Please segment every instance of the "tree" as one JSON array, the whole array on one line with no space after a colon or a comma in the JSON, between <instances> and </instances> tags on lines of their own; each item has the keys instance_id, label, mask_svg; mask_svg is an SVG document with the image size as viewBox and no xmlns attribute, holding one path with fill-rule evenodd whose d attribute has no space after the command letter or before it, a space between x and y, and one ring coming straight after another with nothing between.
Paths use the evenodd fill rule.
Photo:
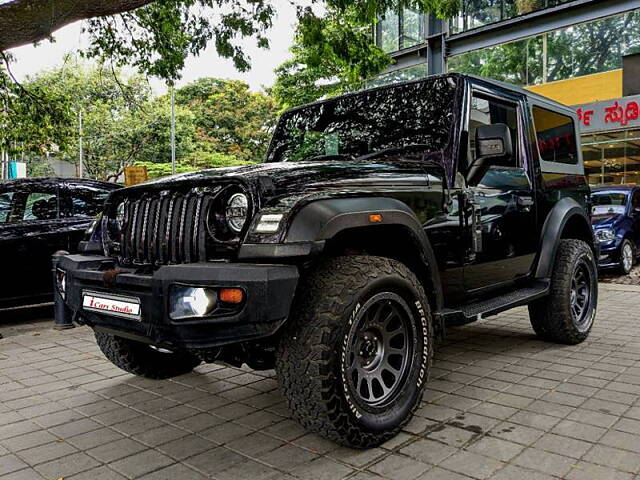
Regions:
<instances>
[{"instance_id":1,"label":"tree","mask_svg":"<svg viewBox=\"0 0 640 480\"><path fill-rule=\"evenodd\" d=\"M271 133L275 125L278 109L277 103L270 97L264 94L251 92L246 82L211 78L202 78L176 91L176 102L194 113L198 148L203 152L215 153L234 157L240 161L261 161L265 154Z\"/></svg>"},{"instance_id":2,"label":"tree","mask_svg":"<svg viewBox=\"0 0 640 480\"><path fill-rule=\"evenodd\" d=\"M322 18L309 14L302 17L296 31L294 43L291 49L292 59L286 62L276 69L276 82L270 91L279 102L286 108L310 102L319 98L338 94L361 87L366 79L384 70L391 61L390 57L372 42L372 25L375 20L368 17L361 18L357 9L347 7L343 9L329 8Z\"/></svg>"},{"instance_id":3,"label":"tree","mask_svg":"<svg viewBox=\"0 0 640 480\"><path fill-rule=\"evenodd\" d=\"M220 57L232 59L239 70L249 69L249 61L239 42L244 37L254 37L260 47L268 47L267 31L271 25L278 0L113 0L108 2L87 0L49 0L45 8L39 0L10 0L0 5L0 51L31 42L43 40L63 25L77 20L88 19L85 29L91 41L84 54L92 57L107 58L117 65L133 65L143 73L157 76L171 82L179 78L186 56L199 54L212 40ZM327 8L337 13L352 16L363 23L370 23L390 8L409 6L447 16L457 12L459 0L325 0ZM312 24L322 22L322 18L315 15L312 9L298 4L298 14L302 23L308 27L301 31L312 36L318 32L317 28L310 28Z\"/></svg>"}]
</instances>

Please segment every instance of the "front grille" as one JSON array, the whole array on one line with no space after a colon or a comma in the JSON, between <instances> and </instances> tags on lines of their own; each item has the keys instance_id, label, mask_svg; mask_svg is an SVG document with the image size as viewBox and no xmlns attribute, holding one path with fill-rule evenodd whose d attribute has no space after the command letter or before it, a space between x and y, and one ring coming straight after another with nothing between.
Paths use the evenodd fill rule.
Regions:
<instances>
[{"instance_id":1,"label":"front grille","mask_svg":"<svg viewBox=\"0 0 640 480\"><path fill-rule=\"evenodd\" d=\"M188 192L179 192L167 191L146 193L137 198L126 198L123 203L124 217L122 221L119 258L122 265L159 265L203 262L207 260L207 213L213 200L213 194L203 189L194 189Z\"/></svg>"}]
</instances>

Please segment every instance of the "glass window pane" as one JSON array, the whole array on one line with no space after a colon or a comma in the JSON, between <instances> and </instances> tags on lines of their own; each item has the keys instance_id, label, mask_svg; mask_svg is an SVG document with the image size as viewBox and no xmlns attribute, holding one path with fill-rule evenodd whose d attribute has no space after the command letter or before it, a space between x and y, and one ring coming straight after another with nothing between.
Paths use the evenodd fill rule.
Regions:
<instances>
[{"instance_id":1,"label":"glass window pane","mask_svg":"<svg viewBox=\"0 0 640 480\"><path fill-rule=\"evenodd\" d=\"M573 0L467 0L463 0L461 10L459 14L451 20L451 32L458 33L485 25L512 18L546 8L553 7Z\"/></svg>"},{"instance_id":2,"label":"glass window pane","mask_svg":"<svg viewBox=\"0 0 640 480\"><path fill-rule=\"evenodd\" d=\"M57 195L43 192L32 192L27 196L23 217L22 219L26 221L37 220L48 220L58 218L58 200Z\"/></svg>"},{"instance_id":3,"label":"glass window pane","mask_svg":"<svg viewBox=\"0 0 640 480\"><path fill-rule=\"evenodd\" d=\"M427 66L425 62L417 65L378 76L368 82L367 85L370 88L413 80L423 78L427 76Z\"/></svg>"},{"instance_id":4,"label":"glass window pane","mask_svg":"<svg viewBox=\"0 0 640 480\"><path fill-rule=\"evenodd\" d=\"M9 216L11 212L13 192L8 192L0 194L0 223L5 223L9 221Z\"/></svg>"},{"instance_id":5,"label":"glass window pane","mask_svg":"<svg viewBox=\"0 0 640 480\"><path fill-rule=\"evenodd\" d=\"M476 74L524 86L566 79L621 68L623 55L640 52L640 12L611 17L586 24L572 26L542 35L457 56L448 60L448 71ZM547 78L543 78L543 66L546 61ZM545 41L547 50L546 60L543 53Z\"/></svg>"},{"instance_id":6,"label":"glass window pane","mask_svg":"<svg viewBox=\"0 0 640 480\"><path fill-rule=\"evenodd\" d=\"M482 125L490 125L499 123L506 124L510 129L514 155L510 166L517 166L518 140L518 130L517 111L516 106L475 95L471 101L471 107L469 123L469 143L470 161L476 158L475 140L477 128Z\"/></svg>"},{"instance_id":7,"label":"glass window pane","mask_svg":"<svg viewBox=\"0 0 640 480\"><path fill-rule=\"evenodd\" d=\"M384 51L388 53L399 50L399 15L393 11L388 11L378 24L379 32L379 47Z\"/></svg>"},{"instance_id":8,"label":"glass window pane","mask_svg":"<svg viewBox=\"0 0 640 480\"><path fill-rule=\"evenodd\" d=\"M402 18L403 24L403 32L401 48L408 48L421 43L423 34L422 31L422 17L419 12L409 9L404 9Z\"/></svg>"},{"instance_id":9,"label":"glass window pane","mask_svg":"<svg viewBox=\"0 0 640 480\"><path fill-rule=\"evenodd\" d=\"M552 111L537 107L533 107L533 111L534 121L540 156L544 161L568 164L577 164L578 159L574 125L572 118Z\"/></svg>"}]
</instances>

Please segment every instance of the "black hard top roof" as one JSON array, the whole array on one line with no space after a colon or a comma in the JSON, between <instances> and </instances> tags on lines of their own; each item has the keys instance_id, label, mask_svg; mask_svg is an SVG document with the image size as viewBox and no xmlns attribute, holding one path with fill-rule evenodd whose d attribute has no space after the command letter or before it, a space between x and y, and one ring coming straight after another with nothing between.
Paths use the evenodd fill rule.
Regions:
<instances>
[{"instance_id":1,"label":"black hard top roof","mask_svg":"<svg viewBox=\"0 0 640 480\"><path fill-rule=\"evenodd\" d=\"M351 92L338 96L319 100L289 109L286 113L293 112L314 105L332 102L336 99L359 95L365 92L375 91L392 90L407 85L417 84L439 78L464 79L474 83L491 87L495 87L522 95L545 104L553 109L562 110L568 114L575 115L575 111L566 105L520 87L509 83L479 76L478 75L466 74L452 72L444 74L432 75L418 79L395 83Z\"/></svg>"}]
</instances>

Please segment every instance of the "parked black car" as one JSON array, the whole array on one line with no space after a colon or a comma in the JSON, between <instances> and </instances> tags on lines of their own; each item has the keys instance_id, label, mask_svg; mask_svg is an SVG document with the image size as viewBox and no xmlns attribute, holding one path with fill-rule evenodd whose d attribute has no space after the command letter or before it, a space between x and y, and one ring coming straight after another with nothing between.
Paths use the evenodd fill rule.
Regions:
<instances>
[{"instance_id":1,"label":"parked black car","mask_svg":"<svg viewBox=\"0 0 640 480\"><path fill-rule=\"evenodd\" d=\"M640 252L640 186L603 186L592 189L592 224L595 236L600 245L599 268L618 268L621 273L628 274L631 270Z\"/></svg>"},{"instance_id":2,"label":"parked black car","mask_svg":"<svg viewBox=\"0 0 640 480\"><path fill-rule=\"evenodd\" d=\"M51 254L60 250L75 252L87 229L101 210L108 194L120 186L110 183L76 179L36 178L5 181L0 181L0 263L4 271L0 292L0 308L4 308L52 301Z\"/></svg>"},{"instance_id":3,"label":"parked black car","mask_svg":"<svg viewBox=\"0 0 640 480\"><path fill-rule=\"evenodd\" d=\"M378 445L397 433L419 405L432 363L435 337L444 337L447 324L466 324L520 305L528 305L533 328L542 339L574 345L586 339L592 327L597 306L597 252L587 206L590 195L576 133L577 119L573 110L527 91L475 77L451 74L359 92L297 108L284 114L278 123L264 164L186 174L114 192L107 202L95 255L64 256L59 263L66 283L66 304L73 319L94 328L99 347L117 367L148 378L167 378L189 372L202 361L246 364L257 369L276 369L281 388L294 415L305 427L337 442L358 447Z\"/></svg>"}]
</instances>

